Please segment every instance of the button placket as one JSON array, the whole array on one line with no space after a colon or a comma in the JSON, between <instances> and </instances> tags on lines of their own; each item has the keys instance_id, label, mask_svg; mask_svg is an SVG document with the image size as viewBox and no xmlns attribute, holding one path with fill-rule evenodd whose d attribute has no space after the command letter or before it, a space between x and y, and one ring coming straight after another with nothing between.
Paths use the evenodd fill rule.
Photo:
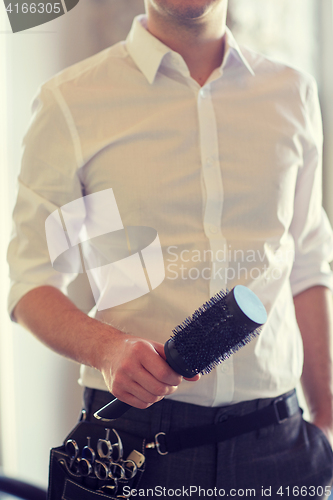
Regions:
<instances>
[{"instance_id":1,"label":"button placket","mask_svg":"<svg viewBox=\"0 0 333 500\"><path fill-rule=\"evenodd\" d=\"M205 233L210 242L211 249L223 248L227 245L221 229L221 222L223 206L223 185L220 165L219 160L219 151L216 118L211 95L210 84L208 84L199 90L198 97L198 111L200 134L200 143L203 181L206 193L206 200L203 221ZM226 283L222 283L220 275L211 279L211 294L226 286ZM223 265L228 266L227 260Z\"/></svg>"},{"instance_id":2,"label":"button placket","mask_svg":"<svg viewBox=\"0 0 333 500\"><path fill-rule=\"evenodd\" d=\"M204 186L206 193L206 203L204 209L203 221L205 233L209 241L213 256L222 249L227 248L227 243L222 232L221 223L224 197L222 175L219 160L219 150L216 118L211 93L210 85L208 84L199 90L198 97L198 109L202 171ZM216 394L219 394L220 389L223 389L227 400L232 400L234 389L234 378L233 361L230 359L216 369ZM212 268L210 284L210 294L213 295L222 289L227 287L225 280L226 272L228 265L227 251L225 254L225 260L217 262L214 256L212 260Z\"/></svg>"}]
</instances>

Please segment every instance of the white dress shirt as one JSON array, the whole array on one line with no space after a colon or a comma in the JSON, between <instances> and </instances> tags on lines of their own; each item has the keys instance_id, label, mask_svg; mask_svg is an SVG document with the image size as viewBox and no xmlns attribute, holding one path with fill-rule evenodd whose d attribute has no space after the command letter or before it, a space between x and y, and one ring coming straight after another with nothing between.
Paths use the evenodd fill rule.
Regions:
<instances>
[{"instance_id":1,"label":"white dress shirt","mask_svg":"<svg viewBox=\"0 0 333 500\"><path fill-rule=\"evenodd\" d=\"M268 313L268 320L260 336L195 384L184 380L172 398L201 405L214 406L263 397L274 397L295 387L301 375L303 359L301 336L296 322L292 296L314 285L332 286L332 276L328 262L332 257L333 241L331 228L321 205L321 160L322 140L321 119L315 82L311 76L238 46L228 29L223 64L215 70L202 88L193 80L183 58L147 32L145 16L135 19L127 40L65 70L44 85L34 103L34 117L24 141L24 151L17 203L14 212L15 228L8 252L12 283L9 301L10 312L24 294L35 287L48 284L64 290L75 275L58 272L52 267L45 237L45 221L51 213L81 197L112 188L123 226L148 226L157 232L163 253L165 272L164 280L148 293L126 303L97 311L97 318L135 335L164 343L170 336L172 329L219 290L242 284L251 288L263 302ZM101 374L92 368L82 366L80 384L106 390ZM97 281L96 285L101 296L107 292Z\"/></svg>"}]
</instances>

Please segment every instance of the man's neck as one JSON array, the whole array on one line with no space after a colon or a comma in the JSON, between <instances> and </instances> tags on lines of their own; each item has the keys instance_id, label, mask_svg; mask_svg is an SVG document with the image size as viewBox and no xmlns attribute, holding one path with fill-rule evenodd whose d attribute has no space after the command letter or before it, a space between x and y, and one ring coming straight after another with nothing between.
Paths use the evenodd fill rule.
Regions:
<instances>
[{"instance_id":1,"label":"man's neck","mask_svg":"<svg viewBox=\"0 0 333 500\"><path fill-rule=\"evenodd\" d=\"M213 19L202 22L177 23L174 19L169 19L148 13L148 30L157 38L173 50L181 55L185 61L189 69L192 78L198 82L200 86L203 86L213 71L222 64L224 52L225 24L221 19Z\"/></svg>"}]
</instances>

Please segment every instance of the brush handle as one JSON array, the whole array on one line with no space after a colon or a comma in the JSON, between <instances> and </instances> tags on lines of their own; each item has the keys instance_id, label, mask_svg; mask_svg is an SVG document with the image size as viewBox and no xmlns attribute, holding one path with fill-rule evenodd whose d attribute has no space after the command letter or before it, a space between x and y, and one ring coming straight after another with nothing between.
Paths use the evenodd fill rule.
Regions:
<instances>
[{"instance_id":1,"label":"brush handle","mask_svg":"<svg viewBox=\"0 0 333 500\"><path fill-rule=\"evenodd\" d=\"M110 402L96 412L94 413L94 417L99 420L106 421L114 420L122 416L125 412L132 407L116 398Z\"/></svg>"},{"instance_id":2,"label":"brush handle","mask_svg":"<svg viewBox=\"0 0 333 500\"><path fill-rule=\"evenodd\" d=\"M223 298L231 315L235 321L245 327L248 332L253 331L266 322L267 316L266 310L261 302L258 298L251 290L246 287L241 285L237 285ZM177 373L187 378L192 378L198 373L190 369L182 357L175 348L173 338L171 338L164 344L164 349L166 360L171 368ZM95 413L94 417L100 420L108 421L116 419L128 410L131 406L117 399L115 399L109 403Z\"/></svg>"}]
</instances>

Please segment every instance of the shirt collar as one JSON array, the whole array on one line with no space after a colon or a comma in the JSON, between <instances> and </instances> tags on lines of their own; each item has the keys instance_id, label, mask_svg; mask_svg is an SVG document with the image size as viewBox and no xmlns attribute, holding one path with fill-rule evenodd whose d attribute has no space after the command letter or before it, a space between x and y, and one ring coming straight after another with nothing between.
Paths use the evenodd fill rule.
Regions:
<instances>
[{"instance_id":1,"label":"shirt collar","mask_svg":"<svg viewBox=\"0 0 333 500\"><path fill-rule=\"evenodd\" d=\"M245 57L235 39L233 35L228 27L226 27L226 41L225 54L221 68L223 69L228 64L228 60L231 55L236 56L239 62L243 64L247 70L251 73L252 76L255 76L255 72Z\"/></svg>"},{"instance_id":2,"label":"shirt collar","mask_svg":"<svg viewBox=\"0 0 333 500\"><path fill-rule=\"evenodd\" d=\"M189 75L187 67L181 56L173 51L150 33L147 31L147 20L145 14L135 17L130 31L126 40L127 49L130 55L138 67L145 76L149 83L152 84L161 65L163 60L167 60L168 67L174 62L174 68L187 76ZM230 30L226 27L226 47L225 54L221 68L221 71L227 68L231 58L239 64L242 65L254 76L254 72L250 65L241 51Z\"/></svg>"}]
</instances>

